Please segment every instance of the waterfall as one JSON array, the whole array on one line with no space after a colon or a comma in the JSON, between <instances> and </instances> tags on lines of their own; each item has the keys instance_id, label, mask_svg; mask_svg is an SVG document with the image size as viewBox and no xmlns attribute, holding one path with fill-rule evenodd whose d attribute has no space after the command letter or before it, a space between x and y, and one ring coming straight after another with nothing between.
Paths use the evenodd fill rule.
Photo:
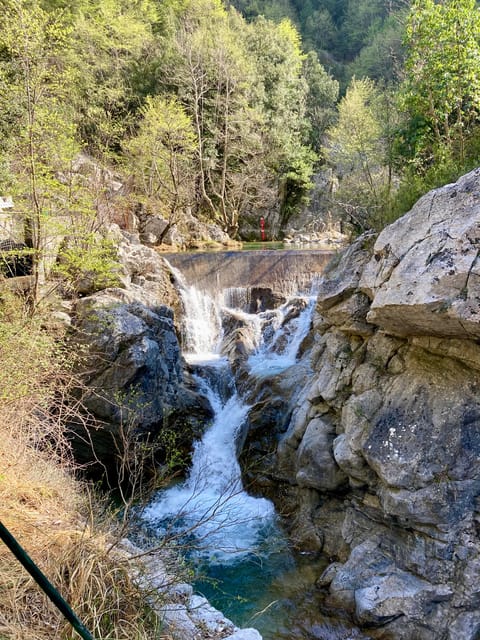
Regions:
<instances>
[{"instance_id":1,"label":"waterfall","mask_svg":"<svg viewBox=\"0 0 480 640\"><path fill-rule=\"evenodd\" d=\"M310 327L316 299L314 294L302 299L304 307L299 313L298 309L292 309L290 300L280 307L274 320L270 339L262 342L256 352L249 357L250 373L257 376L268 375L281 372L295 363L301 343L307 335ZM287 322L289 324L287 333L286 326ZM298 314L293 317L288 316L294 314Z\"/></svg>"},{"instance_id":2,"label":"waterfall","mask_svg":"<svg viewBox=\"0 0 480 640\"><path fill-rule=\"evenodd\" d=\"M171 271L177 283L184 307L183 348L185 357L191 361L210 361L218 357L218 348L222 334L222 326L219 306L213 298L193 286L189 286L185 281L180 271L170 265Z\"/></svg>"},{"instance_id":3,"label":"waterfall","mask_svg":"<svg viewBox=\"0 0 480 640\"><path fill-rule=\"evenodd\" d=\"M185 312L183 343L187 360L196 365L198 386L208 398L214 410L214 421L194 448L191 470L185 481L159 493L145 509L141 518L160 535L187 535L195 554L208 559L210 563L231 563L248 554L256 553L266 534L275 525L274 505L267 499L250 496L242 486L241 471L236 454L237 440L248 418L249 408L236 391L227 360L220 355L223 334L222 314L233 312L251 331L257 348L249 357L251 371L260 374L282 369L294 363L300 343L309 327L313 305L313 298L294 305L291 300L275 310L254 314L231 308L232 303L248 300L248 293L229 290L217 293L215 298L186 284L178 270L172 269L180 290ZM233 393L228 399L221 398L214 379L231 377ZM202 376L202 368L208 368L208 376Z\"/></svg>"},{"instance_id":4,"label":"waterfall","mask_svg":"<svg viewBox=\"0 0 480 640\"><path fill-rule=\"evenodd\" d=\"M209 400L214 412L213 422L194 446L191 469L185 480L159 492L140 514L145 528L155 537L179 542L181 552L188 556L195 568L195 587L239 626L255 626L266 640L305 640L312 637L309 630L315 628L315 636L324 640L351 640L362 637L339 621L320 614L321 599L314 583L325 567L323 560L304 556L294 557L276 519L271 501L249 495L243 486L240 467L237 457L237 441L241 440L248 422L250 408L235 389L235 383L228 358L222 355L222 350L235 358L235 349L229 351L229 335L239 334L248 356L240 349L242 360L242 375L250 375L254 382L287 369L296 362L300 346L310 327L315 303L315 295L296 296L270 310L251 314L251 297L248 287L224 289L210 295L186 284L179 272L172 268L182 297L185 314L182 343L185 357L190 363L200 390Z\"/></svg>"}]
</instances>

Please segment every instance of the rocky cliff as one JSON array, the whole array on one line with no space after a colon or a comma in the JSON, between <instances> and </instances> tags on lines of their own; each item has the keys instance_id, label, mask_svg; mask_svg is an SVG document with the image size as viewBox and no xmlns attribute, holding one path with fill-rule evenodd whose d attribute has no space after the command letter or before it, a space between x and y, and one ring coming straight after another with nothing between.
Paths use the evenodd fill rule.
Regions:
<instances>
[{"instance_id":1,"label":"rocky cliff","mask_svg":"<svg viewBox=\"0 0 480 640\"><path fill-rule=\"evenodd\" d=\"M480 457L480 169L456 182L425 195L409 213L384 230L378 238L363 236L330 265L322 281L314 323L314 344L311 350L311 376L298 397L288 428L274 419L263 425L263 433L248 437L246 451L271 462L268 468L278 506L296 513L292 529L301 548L326 553L331 563L317 584L325 591L326 605L347 610L372 638L403 640L472 640L480 638L480 541L479 537Z\"/></svg>"},{"instance_id":2,"label":"rocky cliff","mask_svg":"<svg viewBox=\"0 0 480 640\"><path fill-rule=\"evenodd\" d=\"M79 377L82 383L78 391L81 408L69 425L77 459L101 473L106 471L115 484L119 478L128 481L131 473L141 473L139 466L149 461L141 457L148 451L142 444L147 440L152 443L157 462L165 462L165 455L175 458L175 464L187 463L193 440L199 437L213 414L209 402L199 393L195 382L189 374L182 356L174 322L174 309L179 316L181 304L165 262L154 250L141 244L136 236L117 229L110 230L115 236L120 263L119 286L98 292L78 300L75 309L73 327L73 345L81 353Z\"/></svg>"}]
</instances>

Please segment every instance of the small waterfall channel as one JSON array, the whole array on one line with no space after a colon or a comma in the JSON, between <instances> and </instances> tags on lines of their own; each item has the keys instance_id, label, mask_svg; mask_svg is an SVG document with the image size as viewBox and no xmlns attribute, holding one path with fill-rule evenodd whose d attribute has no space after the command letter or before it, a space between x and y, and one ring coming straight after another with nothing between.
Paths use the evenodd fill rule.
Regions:
<instances>
[{"instance_id":1,"label":"small waterfall channel","mask_svg":"<svg viewBox=\"0 0 480 640\"><path fill-rule=\"evenodd\" d=\"M265 640L315 638L329 640L357 638L354 631L330 619L319 620L314 583L324 566L306 556L294 556L280 527L273 504L267 499L250 495L243 486L237 450L248 421L249 407L238 392L228 358L221 353L227 336L225 327L232 318L246 329L249 352L245 363L250 376L259 378L277 374L295 364L300 346L309 331L315 302L314 294L296 296L273 309L251 313L252 300L248 289L226 289L213 296L186 284L180 272L172 267L182 298L185 311L183 334L184 356L191 367L200 389L209 400L214 411L212 423L194 447L191 467L186 479L158 492L141 513L141 526L154 538L172 537L178 542L197 575L193 585L237 625L257 627ZM313 610L317 618L304 628L302 622Z\"/></svg>"}]
</instances>

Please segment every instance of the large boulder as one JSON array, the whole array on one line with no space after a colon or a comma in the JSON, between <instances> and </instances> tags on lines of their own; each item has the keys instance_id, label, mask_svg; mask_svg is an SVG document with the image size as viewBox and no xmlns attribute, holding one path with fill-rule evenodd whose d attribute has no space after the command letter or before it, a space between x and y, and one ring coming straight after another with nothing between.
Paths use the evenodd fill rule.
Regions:
<instances>
[{"instance_id":1,"label":"large boulder","mask_svg":"<svg viewBox=\"0 0 480 640\"><path fill-rule=\"evenodd\" d=\"M81 403L81 419L73 420L70 426L77 457L81 462L92 465L95 471L103 469L115 483L120 467L128 467L127 460L129 449L140 441L153 442L158 463L172 452L177 460L182 458L187 465L192 442L199 437L213 415L209 402L199 392L195 382L188 372L180 350L172 307L180 308L180 301L171 281L171 275L163 259L153 250L140 244L137 237L112 229L117 234L118 252L121 262L120 278L123 287L110 288L79 299L75 307L72 331L77 350L82 354L80 361L80 377L82 384L77 393ZM145 454L145 446L138 449Z\"/></svg>"},{"instance_id":2,"label":"large boulder","mask_svg":"<svg viewBox=\"0 0 480 640\"><path fill-rule=\"evenodd\" d=\"M458 182L433 191L421 198L411 211L381 233L374 246L374 254L362 276L361 287L373 301L367 319L387 331L400 335L433 335L474 339L480 336L480 265L479 258L480 236L480 168L463 177Z\"/></svg>"},{"instance_id":3,"label":"large boulder","mask_svg":"<svg viewBox=\"0 0 480 640\"><path fill-rule=\"evenodd\" d=\"M288 495L295 521L295 540L320 540L332 563L318 582L325 591L328 606L350 611L354 620L375 638L401 640L478 639L480 594L480 540L478 531L480 494L480 291L480 170L475 170L455 183L426 194L411 212L384 230L377 239L364 235L329 266L320 284L307 382L297 393L291 419L282 432L271 437L279 440L274 459L269 462L270 475L277 484L277 502L282 508L282 496Z\"/></svg>"}]
</instances>

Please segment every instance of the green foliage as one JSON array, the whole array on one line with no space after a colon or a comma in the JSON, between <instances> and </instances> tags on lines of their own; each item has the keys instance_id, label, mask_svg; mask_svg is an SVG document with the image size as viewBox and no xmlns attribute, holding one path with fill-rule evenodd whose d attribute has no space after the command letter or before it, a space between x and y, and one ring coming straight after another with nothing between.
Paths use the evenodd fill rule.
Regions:
<instances>
[{"instance_id":1,"label":"green foliage","mask_svg":"<svg viewBox=\"0 0 480 640\"><path fill-rule=\"evenodd\" d=\"M347 77L368 77L380 83L392 84L398 82L403 70L403 61L404 51L403 44L404 28L402 11L397 14L387 17L379 31L369 33L369 37L353 61L347 65Z\"/></svg>"},{"instance_id":2,"label":"green foliage","mask_svg":"<svg viewBox=\"0 0 480 640\"><path fill-rule=\"evenodd\" d=\"M135 112L141 106L142 76L145 72L154 47L153 30L157 17L154 3L147 0L132 3L125 0L94 0L77 4L73 20L75 32L70 41L69 61L71 65L71 99L75 106L76 120L80 138L95 155L110 155L119 152L122 140L135 120Z\"/></svg>"},{"instance_id":3,"label":"green foliage","mask_svg":"<svg viewBox=\"0 0 480 640\"><path fill-rule=\"evenodd\" d=\"M480 11L475 0L450 0L437 4L431 0L414 0L408 20L406 34L407 57L405 66L406 76L403 87L404 105L412 120L422 118L424 122L421 144L414 151L428 157L434 152L442 154L444 145L452 152L457 143L459 160L463 163L465 156L465 137L476 122L480 106L480 78L478 72L480 61Z\"/></svg>"},{"instance_id":4,"label":"green foliage","mask_svg":"<svg viewBox=\"0 0 480 640\"><path fill-rule=\"evenodd\" d=\"M248 42L249 48L257 62L256 67L261 108L265 119L265 139L269 152L268 163L276 175L279 189L282 224L286 224L293 212L305 202L316 157L308 142L311 135L311 125L307 118L308 84L303 75L305 57L301 51L299 34L291 22L285 19L277 26L259 17L251 26ZM322 96L321 79L314 88L322 100L328 93L328 87ZM310 70L318 75L318 66L314 70L315 61L310 58ZM315 107L314 94L312 92L310 104L312 111ZM323 105L327 110L331 103L324 101Z\"/></svg>"},{"instance_id":5,"label":"green foliage","mask_svg":"<svg viewBox=\"0 0 480 640\"><path fill-rule=\"evenodd\" d=\"M307 86L304 76L304 61L299 34L291 22L284 20L277 24L262 18L249 25L234 11L227 12L219 1L197 0L183 3L165 2L159 11L163 31L160 37L162 54L157 61L157 78L154 92L166 96L175 96L193 122L196 139L196 148L193 171L197 183L192 210L198 216L206 216L219 222L231 235L235 235L241 218L254 211L274 209L279 196L284 211L293 211L304 198L313 168L314 156L308 145L310 125L306 114ZM315 95L326 109L333 107L329 91L316 86L311 98L313 114Z\"/></svg>"},{"instance_id":6,"label":"green foliage","mask_svg":"<svg viewBox=\"0 0 480 640\"><path fill-rule=\"evenodd\" d=\"M391 131L395 117L395 111L387 93L379 90L371 79L358 80L354 78L350 84L345 96L341 101L338 108L338 123L328 131L329 144L325 149L325 155L341 176L340 187L335 195L335 201L356 229L381 228L384 224L390 201L392 176L390 155Z\"/></svg>"},{"instance_id":7,"label":"green foliage","mask_svg":"<svg viewBox=\"0 0 480 640\"><path fill-rule=\"evenodd\" d=\"M124 144L127 155L127 167L133 178L137 193L136 197L146 215L157 211L171 225L178 221L179 217L194 201L195 178L194 159L197 143L192 120L180 103L174 98L165 98L160 95L147 99L141 111L142 118L135 136Z\"/></svg>"},{"instance_id":8,"label":"green foliage","mask_svg":"<svg viewBox=\"0 0 480 640\"><path fill-rule=\"evenodd\" d=\"M421 159L417 162L413 161L408 164L402 174L400 184L393 200L391 214L392 221L410 210L420 197L432 189L454 182L463 175L478 166L478 159L480 155L480 132L477 127L465 140L465 157L463 163L458 160L458 151L451 152L447 147L443 146L441 150L435 150L435 162L426 167L421 165Z\"/></svg>"},{"instance_id":9,"label":"green foliage","mask_svg":"<svg viewBox=\"0 0 480 640\"><path fill-rule=\"evenodd\" d=\"M67 282L75 294L83 290L92 293L110 286L119 285L118 266L114 244L108 239L103 237L99 234L80 227L77 219L74 233L69 235L67 241L59 250L57 260L52 269L52 273L57 276L62 276Z\"/></svg>"},{"instance_id":10,"label":"green foliage","mask_svg":"<svg viewBox=\"0 0 480 640\"><path fill-rule=\"evenodd\" d=\"M39 281L55 262L56 247L66 237L61 263L55 273L64 275L76 289L81 272L89 272L94 281L111 283L111 277L106 276L112 269L112 252L95 233L97 222L96 209L100 195L91 182L77 175L74 170L75 161L81 149L75 119L76 114L71 100L73 75L69 60L69 48L73 31L67 16L47 13L36 0L12 0L4 4L1 11L5 21L0 37L0 42L4 55L0 62L0 80L3 88L2 95L10 96L5 113L15 124L9 128L10 137L3 149L3 160L8 169L9 180L4 181L15 198L17 214L23 219L25 241L32 251L34 283L32 311L37 301Z\"/></svg>"},{"instance_id":11,"label":"green foliage","mask_svg":"<svg viewBox=\"0 0 480 640\"><path fill-rule=\"evenodd\" d=\"M353 75L360 77L367 75L371 78L386 81L396 78L402 63L403 53L401 43L403 32L403 16L405 9L409 4L409 0L322 0L292 0L288 1L258 0L237 0L232 3L250 20L259 15L278 21L285 17L290 18L297 26L302 35L305 49L315 51L319 58L341 83L344 90Z\"/></svg>"},{"instance_id":12,"label":"green foliage","mask_svg":"<svg viewBox=\"0 0 480 640\"><path fill-rule=\"evenodd\" d=\"M76 167L79 153L87 151L122 170L130 192L124 202L142 218L155 211L167 221L167 230L192 216L217 222L233 237L246 219L275 212L283 227L308 199L312 173L324 159L336 168L341 179L336 202L359 227L378 226L405 207L414 194L471 166L475 159L480 96L480 13L474 0L411 0L240 0L224 3L220 0L78 0L4 0L0 13L4 27L0 35L0 189L13 195L24 222L25 238L33 253L37 281L51 251L46 238L68 236L57 271L76 290L86 272L98 275L98 283L109 281L105 274L115 271L109 246L94 236L108 195L106 187L90 176L79 176ZM396 81L403 75L400 97L396 96ZM394 203L392 184L401 185ZM336 110L340 84L344 96ZM339 82L326 70L333 69Z\"/></svg>"},{"instance_id":13,"label":"green foliage","mask_svg":"<svg viewBox=\"0 0 480 640\"><path fill-rule=\"evenodd\" d=\"M309 141L311 146L317 154L321 154L321 139L327 128L332 125L336 117L336 103L338 98L339 88L339 83L330 76L319 62L317 54L311 50L304 59L303 67L303 71L308 87L306 102L306 115L310 124Z\"/></svg>"}]
</instances>

